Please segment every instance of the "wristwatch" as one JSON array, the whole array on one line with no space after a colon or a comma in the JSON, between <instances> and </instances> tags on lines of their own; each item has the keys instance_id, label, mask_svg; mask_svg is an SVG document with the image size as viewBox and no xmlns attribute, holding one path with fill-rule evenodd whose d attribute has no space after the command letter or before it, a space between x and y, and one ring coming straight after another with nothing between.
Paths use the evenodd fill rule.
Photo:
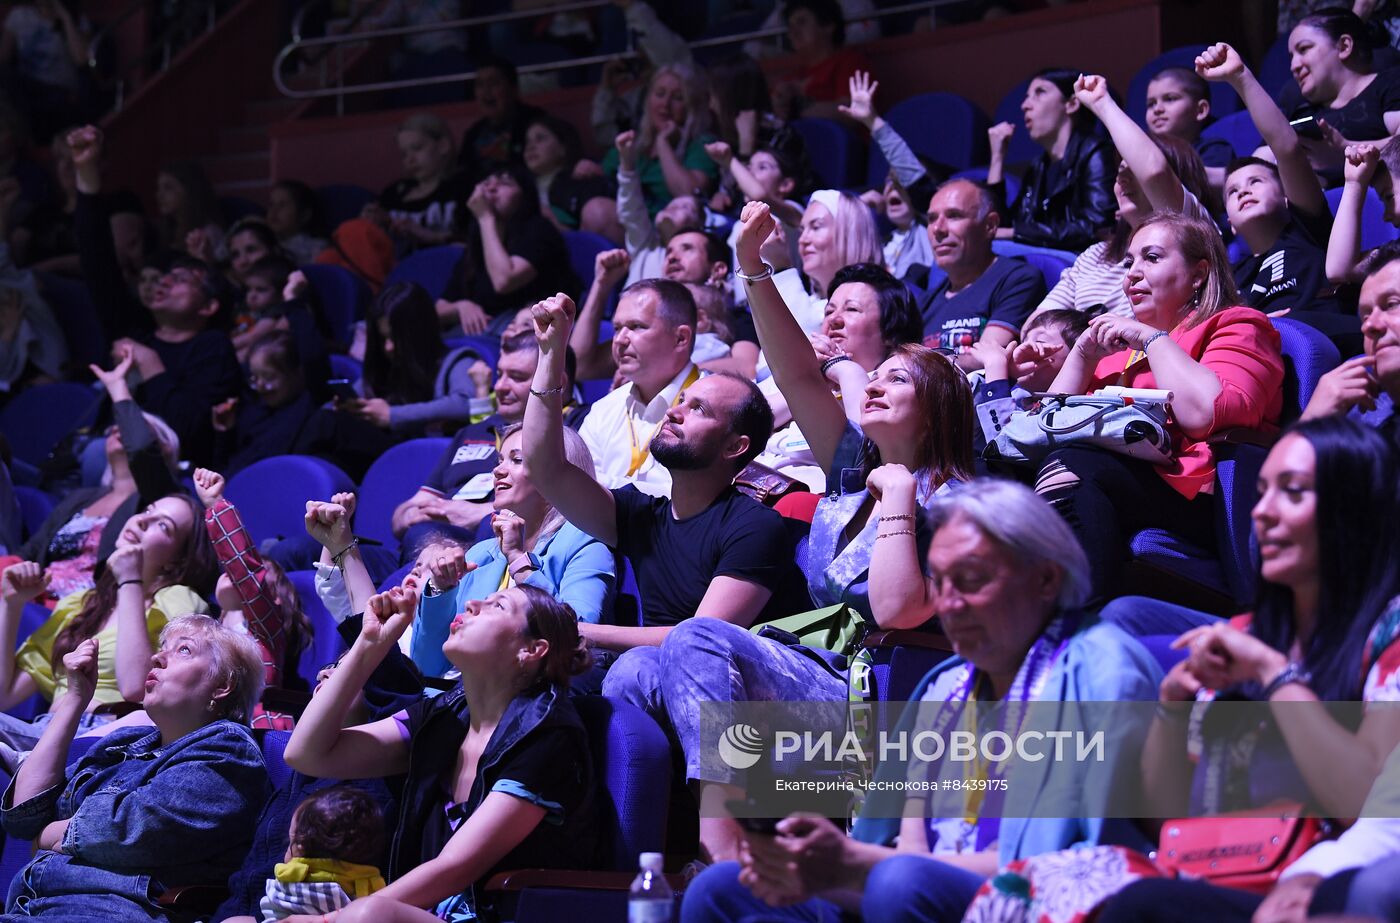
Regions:
<instances>
[{"instance_id":1,"label":"wristwatch","mask_svg":"<svg viewBox=\"0 0 1400 923\"><path fill-rule=\"evenodd\" d=\"M1265 702L1271 700L1273 695L1281 688L1286 685L1297 683L1307 686L1311 683L1311 674L1303 669L1302 665L1295 661L1290 661L1280 673L1264 687L1262 698Z\"/></svg>"},{"instance_id":2,"label":"wristwatch","mask_svg":"<svg viewBox=\"0 0 1400 923\"><path fill-rule=\"evenodd\" d=\"M527 569L537 571L542 570L542 562L538 556L532 552L527 554L522 562L518 563L509 571L511 579L517 583L522 582L519 574Z\"/></svg>"}]
</instances>

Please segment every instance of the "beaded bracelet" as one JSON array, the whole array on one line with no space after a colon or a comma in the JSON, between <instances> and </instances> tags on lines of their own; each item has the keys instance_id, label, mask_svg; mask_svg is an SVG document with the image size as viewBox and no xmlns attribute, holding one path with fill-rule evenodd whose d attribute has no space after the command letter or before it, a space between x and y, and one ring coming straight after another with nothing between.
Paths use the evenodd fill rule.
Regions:
<instances>
[{"instance_id":1,"label":"beaded bracelet","mask_svg":"<svg viewBox=\"0 0 1400 923\"><path fill-rule=\"evenodd\" d=\"M537 390L533 388L529 388L529 393L534 396L538 397L542 399L557 394L562 394L566 388L559 387L542 390Z\"/></svg>"},{"instance_id":2,"label":"beaded bracelet","mask_svg":"<svg viewBox=\"0 0 1400 923\"><path fill-rule=\"evenodd\" d=\"M821 371L824 376L828 374L831 368L838 364L848 361L855 361L848 355L844 354L840 354L828 358L821 363Z\"/></svg>"},{"instance_id":3,"label":"beaded bracelet","mask_svg":"<svg viewBox=\"0 0 1400 923\"><path fill-rule=\"evenodd\" d=\"M877 534L876 539L879 539L901 535L914 535L916 534L914 530L895 530Z\"/></svg>"},{"instance_id":4,"label":"beaded bracelet","mask_svg":"<svg viewBox=\"0 0 1400 923\"><path fill-rule=\"evenodd\" d=\"M893 521L913 521L916 517L912 514L891 514L880 516L880 522Z\"/></svg>"}]
</instances>

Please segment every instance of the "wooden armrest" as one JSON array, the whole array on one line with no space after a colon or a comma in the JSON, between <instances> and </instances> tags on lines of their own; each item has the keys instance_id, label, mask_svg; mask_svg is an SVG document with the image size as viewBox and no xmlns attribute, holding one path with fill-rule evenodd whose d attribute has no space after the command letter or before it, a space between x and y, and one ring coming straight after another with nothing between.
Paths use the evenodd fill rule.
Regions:
<instances>
[{"instance_id":1,"label":"wooden armrest","mask_svg":"<svg viewBox=\"0 0 1400 923\"><path fill-rule=\"evenodd\" d=\"M486 890L510 892L542 887L590 890L628 891L636 875L630 872L539 869L524 869L500 873L492 877L486 885ZM682 875L670 874L664 876L674 892L678 893L684 890L686 883Z\"/></svg>"},{"instance_id":2,"label":"wooden armrest","mask_svg":"<svg viewBox=\"0 0 1400 923\"><path fill-rule=\"evenodd\" d=\"M1256 446L1266 449L1271 448L1277 439L1277 434L1246 427L1235 427L1211 435L1207 440L1207 444L1244 445Z\"/></svg>"},{"instance_id":3,"label":"wooden armrest","mask_svg":"<svg viewBox=\"0 0 1400 923\"><path fill-rule=\"evenodd\" d=\"M862 646L868 648L904 646L952 653L953 647L942 631L933 632L918 630L902 630L890 629L871 632L864 640Z\"/></svg>"}]
</instances>

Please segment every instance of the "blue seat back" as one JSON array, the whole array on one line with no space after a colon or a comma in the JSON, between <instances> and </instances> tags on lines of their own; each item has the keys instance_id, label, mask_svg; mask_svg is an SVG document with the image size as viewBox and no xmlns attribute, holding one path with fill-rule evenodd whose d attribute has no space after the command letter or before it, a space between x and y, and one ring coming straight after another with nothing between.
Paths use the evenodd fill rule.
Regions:
<instances>
[{"instance_id":1,"label":"blue seat back","mask_svg":"<svg viewBox=\"0 0 1400 923\"><path fill-rule=\"evenodd\" d=\"M311 643L300 653L297 674L306 682L308 690L315 688L317 672L324 666L337 660L344 651L345 646L337 630L337 622L324 605L315 590L315 570L291 571L286 575L297 592L302 608L310 623L312 631Z\"/></svg>"},{"instance_id":2,"label":"blue seat back","mask_svg":"<svg viewBox=\"0 0 1400 923\"><path fill-rule=\"evenodd\" d=\"M1397 238L1397 229L1385 220L1383 203L1373 188L1367 187L1362 210L1360 233L1360 246L1362 251L1371 250ZM1344 189L1339 187L1325 191L1325 195L1330 209L1335 217Z\"/></svg>"},{"instance_id":3,"label":"blue seat back","mask_svg":"<svg viewBox=\"0 0 1400 923\"><path fill-rule=\"evenodd\" d=\"M229 479L225 492L228 499L238 507L246 527L255 542L260 543L269 538L285 538L301 534L304 530L305 503L309 500L328 500L335 493L355 490L348 475L329 462L312 456L282 455L263 459L241 470Z\"/></svg>"},{"instance_id":4,"label":"blue seat back","mask_svg":"<svg viewBox=\"0 0 1400 923\"><path fill-rule=\"evenodd\" d=\"M859 182L859 161L860 147L853 132L845 126L833 120L821 118L802 118L791 121L790 126L802 137L811 167L822 186L840 189Z\"/></svg>"},{"instance_id":5,"label":"blue seat back","mask_svg":"<svg viewBox=\"0 0 1400 923\"><path fill-rule=\"evenodd\" d=\"M585 231L565 231L563 235L569 257L570 267L584 293L593 280L595 259L598 254L616 248L612 241L598 234ZM574 297L579 297L583 292L577 292Z\"/></svg>"},{"instance_id":6,"label":"blue seat back","mask_svg":"<svg viewBox=\"0 0 1400 923\"><path fill-rule=\"evenodd\" d=\"M461 245L446 245L420 250L402 259L387 276L386 285L398 282L414 282L420 285L435 299L441 298L449 283L453 272L462 256L464 249Z\"/></svg>"},{"instance_id":7,"label":"blue seat back","mask_svg":"<svg viewBox=\"0 0 1400 923\"><path fill-rule=\"evenodd\" d=\"M365 475L359 490L355 527L356 534L383 542L390 549L397 548L398 544L391 527L392 516L396 507L414 494L425 481L442 455L452 444L452 439L440 437L410 440L390 448L371 465Z\"/></svg>"},{"instance_id":8,"label":"blue seat back","mask_svg":"<svg viewBox=\"0 0 1400 923\"><path fill-rule=\"evenodd\" d=\"M988 157L987 118L976 105L966 98L950 93L927 93L907 98L890 109L885 118L915 152L953 171L969 168L986 162ZM873 187L882 187L888 172L888 163L878 149L871 148L866 182Z\"/></svg>"},{"instance_id":9,"label":"blue seat back","mask_svg":"<svg viewBox=\"0 0 1400 923\"><path fill-rule=\"evenodd\" d=\"M14 493L19 507L24 538L27 540L38 532L55 506L52 496L37 488L24 486L15 486Z\"/></svg>"},{"instance_id":10,"label":"blue seat back","mask_svg":"<svg viewBox=\"0 0 1400 923\"><path fill-rule=\"evenodd\" d=\"M1062 273L1072 265L1073 261L1064 254L1059 252L1044 250L1032 252L1025 252L1019 255L1023 260L1041 272L1047 289L1053 289L1058 282Z\"/></svg>"},{"instance_id":11,"label":"blue seat back","mask_svg":"<svg viewBox=\"0 0 1400 923\"><path fill-rule=\"evenodd\" d=\"M1285 33L1278 36L1266 52L1256 72L1257 79L1270 95L1277 98L1281 90L1293 80L1291 69L1291 58L1288 46L1289 35Z\"/></svg>"},{"instance_id":12,"label":"blue seat back","mask_svg":"<svg viewBox=\"0 0 1400 923\"><path fill-rule=\"evenodd\" d=\"M344 267L328 264L308 264L299 268L313 288L329 323L332 337L343 343L348 343L351 335L350 331L355 321L364 317L372 296L371 290L361 278Z\"/></svg>"},{"instance_id":13,"label":"blue seat back","mask_svg":"<svg viewBox=\"0 0 1400 923\"><path fill-rule=\"evenodd\" d=\"M1238 157L1249 157L1263 142L1262 137L1253 122L1248 112L1236 112L1220 119L1207 126L1202 132L1203 137L1219 138L1229 142Z\"/></svg>"},{"instance_id":14,"label":"blue seat back","mask_svg":"<svg viewBox=\"0 0 1400 923\"><path fill-rule=\"evenodd\" d=\"M9 441L14 457L32 465L37 465L46 458L58 442L75 430L93 425L105 395L87 386L70 382L56 382L32 387L20 392L0 412L0 431Z\"/></svg>"},{"instance_id":15,"label":"blue seat back","mask_svg":"<svg viewBox=\"0 0 1400 923\"><path fill-rule=\"evenodd\" d=\"M589 404L596 403L609 393L612 387L612 379L590 379L577 382L578 387L584 403Z\"/></svg>"},{"instance_id":16,"label":"blue seat back","mask_svg":"<svg viewBox=\"0 0 1400 923\"><path fill-rule=\"evenodd\" d=\"M362 364L349 356L337 353L332 353L329 358L332 379L345 379L353 384L359 381L363 375L363 368Z\"/></svg>"},{"instance_id":17,"label":"blue seat back","mask_svg":"<svg viewBox=\"0 0 1400 923\"><path fill-rule=\"evenodd\" d=\"M587 730L601 797L600 823L608 868L619 871L635 870L642 852L662 851L665 843L666 809L670 799L671 761L670 748L665 735L653 719L632 704L599 696L578 696L572 700Z\"/></svg>"},{"instance_id":18,"label":"blue seat back","mask_svg":"<svg viewBox=\"0 0 1400 923\"><path fill-rule=\"evenodd\" d=\"M1297 320L1282 317L1272 319L1273 325L1279 332L1285 367L1283 424L1296 420L1311 398L1321 376L1337 366L1342 361L1338 349L1327 336L1314 328Z\"/></svg>"},{"instance_id":19,"label":"blue seat back","mask_svg":"<svg viewBox=\"0 0 1400 923\"><path fill-rule=\"evenodd\" d=\"M328 229L332 230L345 221L359 217L366 205L376 200L377 196L374 192L362 186L351 184L330 184L317 187L314 191Z\"/></svg>"},{"instance_id":20,"label":"blue seat back","mask_svg":"<svg viewBox=\"0 0 1400 923\"><path fill-rule=\"evenodd\" d=\"M1207 45L1190 45L1167 50L1142 66L1129 83L1124 109L1139 125L1146 126L1146 93L1151 80L1162 70L1171 67L1181 67L1194 72L1195 58L1207 49ZM1242 103L1237 94L1226 83L1210 82L1211 113L1216 119L1242 110Z\"/></svg>"},{"instance_id":21,"label":"blue seat back","mask_svg":"<svg viewBox=\"0 0 1400 923\"><path fill-rule=\"evenodd\" d=\"M954 173L952 178L961 178L970 179L985 186L989 172L987 167L974 167ZM1014 175L1007 173L1003 175L1003 182L1007 204L1015 202L1019 194L1020 188L1020 180ZM915 203L922 208L928 203Z\"/></svg>"}]
</instances>

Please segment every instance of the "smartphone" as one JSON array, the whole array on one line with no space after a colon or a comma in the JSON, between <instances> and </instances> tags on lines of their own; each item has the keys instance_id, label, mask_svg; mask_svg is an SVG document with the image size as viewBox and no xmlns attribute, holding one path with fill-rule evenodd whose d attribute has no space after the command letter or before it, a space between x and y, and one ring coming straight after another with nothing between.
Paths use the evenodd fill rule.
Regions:
<instances>
[{"instance_id":1,"label":"smartphone","mask_svg":"<svg viewBox=\"0 0 1400 923\"><path fill-rule=\"evenodd\" d=\"M1315 116L1311 115L1289 121L1299 137L1314 140L1322 140L1322 132L1317 123Z\"/></svg>"},{"instance_id":2,"label":"smartphone","mask_svg":"<svg viewBox=\"0 0 1400 923\"><path fill-rule=\"evenodd\" d=\"M327 382L332 394L338 399L342 401L357 401L362 398L355 390L350 380L341 378L342 379L332 379Z\"/></svg>"},{"instance_id":3,"label":"smartphone","mask_svg":"<svg viewBox=\"0 0 1400 923\"><path fill-rule=\"evenodd\" d=\"M742 799L732 799L726 802L726 807L737 822L745 831L762 835L773 836L777 834L776 828L781 818L745 816L753 814L757 806L753 802Z\"/></svg>"}]
</instances>

